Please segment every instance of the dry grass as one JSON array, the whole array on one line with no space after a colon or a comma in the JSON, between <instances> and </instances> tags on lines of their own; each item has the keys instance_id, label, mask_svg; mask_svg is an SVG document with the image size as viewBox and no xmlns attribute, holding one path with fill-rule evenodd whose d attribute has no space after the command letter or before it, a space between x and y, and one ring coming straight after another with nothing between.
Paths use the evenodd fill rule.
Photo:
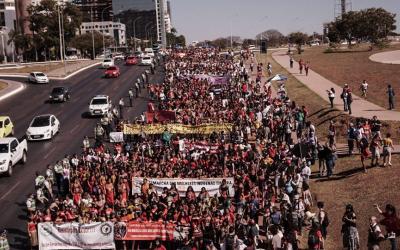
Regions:
<instances>
[{"instance_id":1,"label":"dry grass","mask_svg":"<svg viewBox=\"0 0 400 250\"><path fill-rule=\"evenodd\" d=\"M335 170L335 176L330 179L313 179L310 186L316 200L324 201L330 218L331 224L328 229L327 249L341 249L342 245L341 234L341 219L343 215L345 205L349 203L353 205L357 215L358 223L357 223L360 236L361 249L366 249L366 245L368 233L369 218L374 215L379 217L373 205L380 204L383 208L385 204L390 203L400 209L400 193L396 191L400 188L400 183L398 180L398 173L400 166L399 162L400 156L396 155L391 161L395 164L389 168L383 168L377 167L369 169L367 173L364 174L359 157L342 158L338 159ZM381 249L390 249L387 242L383 242ZM317 166L313 170L317 171Z\"/></svg>"},{"instance_id":2,"label":"dry grass","mask_svg":"<svg viewBox=\"0 0 400 250\"><path fill-rule=\"evenodd\" d=\"M53 63L49 64L41 65L36 65L28 66L20 68L12 69L0 69L0 74L15 73L28 73L32 72L37 71L45 73L48 73L54 70L62 68L65 65L62 63ZM67 62L68 65L76 64L78 62Z\"/></svg>"},{"instance_id":3,"label":"dry grass","mask_svg":"<svg viewBox=\"0 0 400 250\"><path fill-rule=\"evenodd\" d=\"M0 81L0 90L4 89L9 85L7 83L3 82Z\"/></svg>"},{"instance_id":4,"label":"dry grass","mask_svg":"<svg viewBox=\"0 0 400 250\"><path fill-rule=\"evenodd\" d=\"M396 50L400 49L400 45L398 44L382 50L375 49L371 51L362 47L352 49L352 51L344 50L338 50L342 53L324 53L326 47L314 47L306 50L300 55L294 55L296 60L302 59L310 62L312 69L338 85L348 84L357 95L361 94L359 89L361 82L365 79L369 84L369 91L368 100L383 107L387 107L388 103L386 93L386 88L388 83L392 84L395 90L399 91L400 87L400 65L396 65L384 64L371 61L369 57L373 54L391 50ZM400 97L396 101L397 107L400 103Z\"/></svg>"}]
</instances>

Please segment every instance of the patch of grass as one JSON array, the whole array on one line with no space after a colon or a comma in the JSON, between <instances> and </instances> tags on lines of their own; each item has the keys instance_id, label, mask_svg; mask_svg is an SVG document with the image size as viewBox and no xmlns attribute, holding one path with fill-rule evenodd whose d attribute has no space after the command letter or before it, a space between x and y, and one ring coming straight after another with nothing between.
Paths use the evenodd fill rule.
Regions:
<instances>
[{"instance_id":1,"label":"patch of grass","mask_svg":"<svg viewBox=\"0 0 400 250\"><path fill-rule=\"evenodd\" d=\"M0 81L0 90L4 89L9 85L7 83L3 82Z\"/></svg>"},{"instance_id":2,"label":"patch of grass","mask_svg":"<svg viewBox=\"0 0 400 250\"><path fill-rule=\"evenodd\" d=\"M375 49L370 52L367 45L359 45L352 48L339 48L334 50L335 53L326 53L327 48L323 46L307 49L300 55L294 55L295 61L301 58L306 61L310 61L312 69L333 82L339 85L349 84L354 93L361 96L360 85L363 80L367 80L369 84L369 91L368 100L382 107L388 107L388 103L386 89L388 83L392 85L396 91L400 88L400 65L393 65L374 62L368 59L371 55L381 52L400 49L400 43L381 50ZM400 99L397 97L395 108L400 104Z\"/></svg>"},{"instance_id":3,"label":"patch of grass","mask_svg":"<svg viewBox=\"0 0 400 250\"><path fill-rule=\"evenodd\" d=\"M384 208L385 204L390 203L394 205L398 208L400 207L400 193L396 191L400 188L400 182L398 182L398 173L400 166L399 162L400 156L395 154L392 160L393 166L389 168L385 168L377 167L368 169L366 174L363 170L360 159L357 155L353 157L339 158L336 163L335 174L332 178L312 179L310 185L315 200L324 201L331 223L328 229L328 238L326 244L326 249L342 249L342 237L340 232L342 223L341 219L343 215L346 204L353 204L357 217L357 225L360 236L361 249L367 249L367 243L369 219L372 215L381 218L372 205L377 204ZM390 249L388 242L382 242L381 249ZM367 160L368 166L371 161ZM316 165L313 170L317 171ZM380 229L384 230L383 225Z\"/></svg>"},{"instance_id":4,"label":"patch of grass","mask_svg":"<svg viewBox=\"0 0 400 250\"><path fill-rule=\"evenodd\" d=\"M32 72L37 71L45 73L48 73L54 70L64 67L64 64L59 62L60 63L54 63L42 65L32 65L26 66L22 68L10 69L0 69L0 74L15 73L28 73ZM76 64L78 62L67 62L68 65Z\"/></svg>"}]
</instances>

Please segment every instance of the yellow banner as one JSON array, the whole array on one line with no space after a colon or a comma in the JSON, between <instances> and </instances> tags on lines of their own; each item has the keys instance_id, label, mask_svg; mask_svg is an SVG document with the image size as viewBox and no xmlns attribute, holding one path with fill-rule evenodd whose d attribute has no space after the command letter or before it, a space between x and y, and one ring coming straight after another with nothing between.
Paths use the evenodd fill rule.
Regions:
<instances>
[{"instance_id":1,"label":"yellow banner","mask_svg":"<svg viewBox=\"0 0 400 250\"><path fill-rule=\"evenodd\" d=\"M124 134L129 134L134 135L143 133L148 134L162 134L166 130L172 134L210 134L214 132L218 133L223 131L226 132L232 130L232 124L228 123L224 123L222 124L206 124L191 126L193 125L171 124L151 124L147 125L131 124L124 124L124 131L123 129Z\"/></svg>"}]
</instances>

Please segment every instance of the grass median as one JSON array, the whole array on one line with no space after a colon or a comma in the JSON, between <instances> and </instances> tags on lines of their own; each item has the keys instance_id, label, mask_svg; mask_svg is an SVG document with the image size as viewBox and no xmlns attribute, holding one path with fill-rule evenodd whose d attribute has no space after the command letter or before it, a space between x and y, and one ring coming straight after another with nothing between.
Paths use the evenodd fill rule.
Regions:
<instances>
[{"instance_id":1,"label":"grass median","mask_svg":"<svg viewBox=\"0 0 400 250\"><path fill-rule=\"evenodd\" d=\"M5 82L0 81L0 91L4 89L9 85Z\"/></svg>"},{"instance_id":2,"label":"grass median","mask_svg":"<svg viewBox=\"0 0 400 250\"><path fill-rule=\"evenodd\" d=\"M23 73L29 73L37 71L40 72L46 73L46 74L50 72L64 67L64 63L58 62L56 63L42 64L30 65L24 66L20 68L6 69L8 68L0 69L0 74L4 74ZM78 63L80 62L67 62L67 65L73 65Z\"/></svg>"}]
</instances>

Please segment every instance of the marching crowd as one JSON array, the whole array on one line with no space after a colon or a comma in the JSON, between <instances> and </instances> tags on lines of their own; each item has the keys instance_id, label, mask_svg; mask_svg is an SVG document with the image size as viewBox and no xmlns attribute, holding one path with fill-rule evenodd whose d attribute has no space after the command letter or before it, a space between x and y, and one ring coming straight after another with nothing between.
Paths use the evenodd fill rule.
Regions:
<instances>
[{"instance_id":1,"label":"marching crowd","mask_svg":"<svg viewBox=\"0 0 400 250\"><path fill-rule=\"evenodd\" d=\"M170 123L193 125L227 123L232 124L232 130L207 134L172 134L168 130L156 135L143 133L127 137L125 142L110 144L101 139L94 143L85 137L81 154L68 155L48 168L44 174L38 173L35 180L36 193L31 195L26 202L28 211L28 230L32 247L38 246L37 224L41 222L63 223L68 222L88 223L98 221L127 222L131 221L146 222L154 221L171 222L184 229L180 239L170 242L117 242L118 248L187 249L298 249L300 236L305 233L304 227L308 228L307 237L310 249L323 249L330 221L322 201L314 202L310 188L311 165L318 159L323 159L328 175L332 174L335 158L332 139L325 145L319 146L314 125L307 119L307 107L300 107L287 96L284 82L279 83L278 96L272 94L271 82L262 82L263 64L249 70L245 64L250 61L253 66L256 61L252 53L243 51L237 56L233 52L221 53L216 49L190 49L171 52L164 65L165 78L163 83L148 86L149 96L158 107L151 111L174 111L176 115ZM190 186L183 192L173 185L159 189L146 178L233 178L232 187L224 179L213 196L204 186L198 193ZM132 180L135 176L144 178L139 191L135 191ZM353 223L350 209L344 223ZM215 76L222 80L216 82L205 76ZM146 125L142 118L136 122ZM304 145L299 147L297 141Z\"/></svg>"}]
</instances>

